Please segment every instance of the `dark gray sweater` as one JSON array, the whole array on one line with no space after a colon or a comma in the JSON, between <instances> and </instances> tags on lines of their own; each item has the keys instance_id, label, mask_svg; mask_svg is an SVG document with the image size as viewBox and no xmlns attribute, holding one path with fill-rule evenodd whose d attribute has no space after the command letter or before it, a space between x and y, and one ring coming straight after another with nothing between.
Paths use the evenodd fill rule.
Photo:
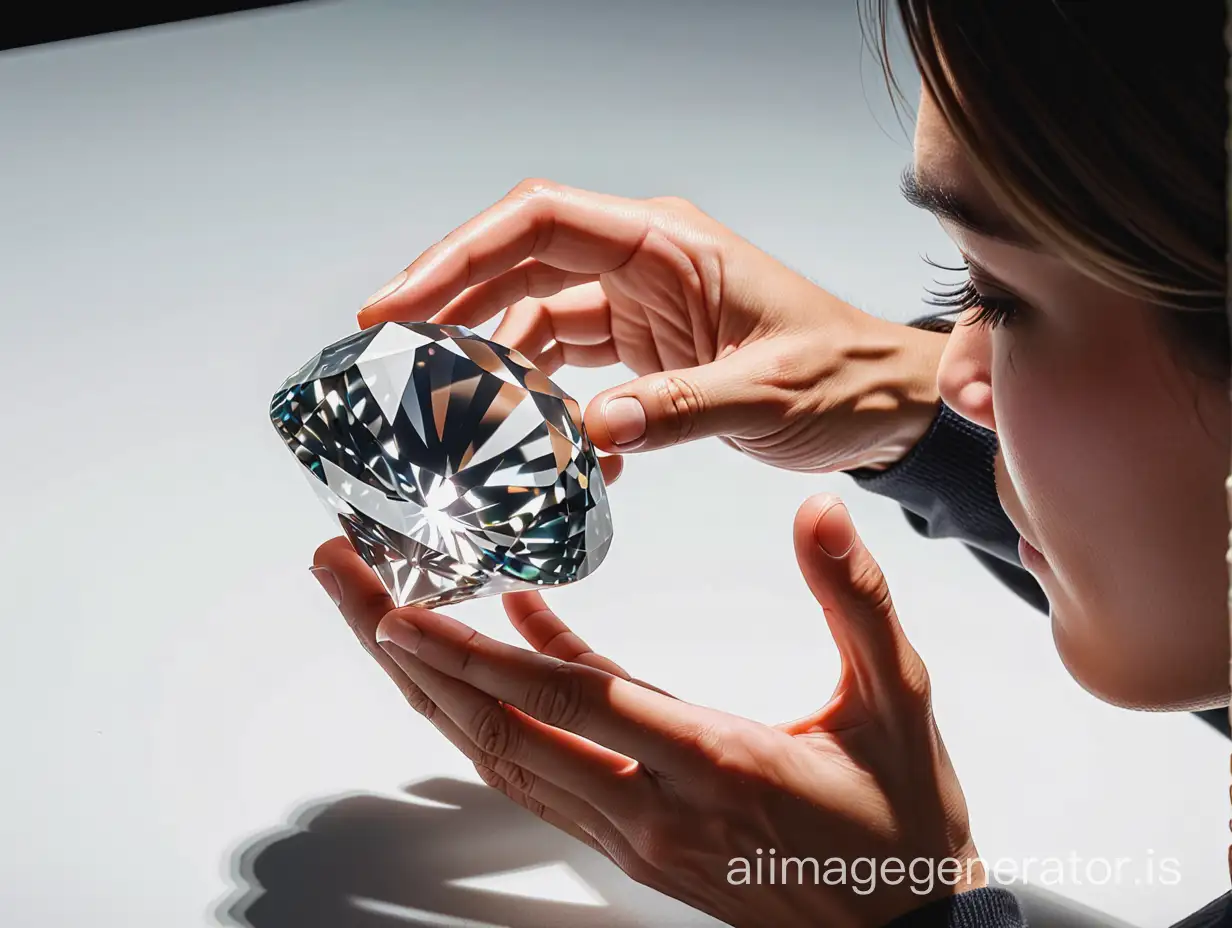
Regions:
<instances>
[{"instance_id":1,"label":"dark gray sweater","mask_svg":"<svg viewBox=\"0 0 1232 928\"><path fill-rule=\"evenodd\" d=\"M859 471L848 472L861 488L899 502L912 526L927 538L954 538L965 544L982 564L1027 602L1046 613L1049 605L1040 586L1018 560L1018 534L1000 506L996 493L993 464L996 447L996 435L965 420L943 404L929 432L903 460L883 472ZM983 888L936 901L899 918L885 928L1026 928L1026 920L1013 893L1001 888ZM1232 892L1178 923L1177 928L1232 928ZM1227 735L1228 713L1223 709L1197 714Z\"/></svg>"}]
</instances>

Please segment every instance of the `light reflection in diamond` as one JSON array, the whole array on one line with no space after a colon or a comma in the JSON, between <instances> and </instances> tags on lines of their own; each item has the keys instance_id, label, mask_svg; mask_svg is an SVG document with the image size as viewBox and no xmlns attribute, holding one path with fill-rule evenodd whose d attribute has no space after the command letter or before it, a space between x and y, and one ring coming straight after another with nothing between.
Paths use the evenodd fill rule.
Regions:
<instances>
[{"instance_id":1,"label":"light reflection in diamond","mask_svg":"<svg viewBox=\"0 0 1232 928\"><path fill-rule=\"evenodd\" d=\"M373 567L396 603L432 606L511 591L574 582L596 569L610 546L612 530L605 486L577 404L519 354L460 327L418 323L384 323L331 344L285 382L271 402L271 419L323 502L362 557Z\"/></svg>"}]
</instances>

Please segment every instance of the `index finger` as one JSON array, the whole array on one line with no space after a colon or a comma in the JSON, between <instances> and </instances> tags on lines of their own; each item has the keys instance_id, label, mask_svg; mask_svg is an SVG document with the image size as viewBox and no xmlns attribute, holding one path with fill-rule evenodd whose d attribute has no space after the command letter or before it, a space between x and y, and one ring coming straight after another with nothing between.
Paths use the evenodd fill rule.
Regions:
<instances>
[{"instance_id":1,"label":"index finger","mask_svg":"<svg viewBox=\"0 0 1232 928\"><path fill-rule=\"evenodd\" d=\"M361 328L388 321L424 321L465 290L508 271L530 259L571 274L595 275L610 272L629 260L645 238L650 224L650 208L640 201L571 188L543 180L522 181L495 205L462 225L418 257L357 314ZM471 320L468 324L477 325L486 320Z\"/></svg>"}]
</instances>

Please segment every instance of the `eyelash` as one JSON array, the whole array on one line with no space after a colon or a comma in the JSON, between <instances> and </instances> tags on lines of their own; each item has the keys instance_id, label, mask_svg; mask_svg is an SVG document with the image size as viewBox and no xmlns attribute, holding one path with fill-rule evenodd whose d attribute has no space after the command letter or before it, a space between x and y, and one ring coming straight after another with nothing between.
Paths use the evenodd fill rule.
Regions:
<instances>
[{"instance_id":1,"label":"eyelash","mask_svg":"<svg viewBox=\"0 0 1232 928\"><path fill-rule=\"evenodd\" d=\"M968 275L962 283L943 290L927 290L931 297L926 302L941 309L941 316L964 313L974 309L975 313L961 324L977 325L993 329L1011 324L1019 317L1022 307L1019 301L1011 298L986 296L979 293L969 275L970 267L965 261L961 267L955 268L939 264L925 256L924 261L930 266L943 271Z\"/></svg>"}]
</instances>

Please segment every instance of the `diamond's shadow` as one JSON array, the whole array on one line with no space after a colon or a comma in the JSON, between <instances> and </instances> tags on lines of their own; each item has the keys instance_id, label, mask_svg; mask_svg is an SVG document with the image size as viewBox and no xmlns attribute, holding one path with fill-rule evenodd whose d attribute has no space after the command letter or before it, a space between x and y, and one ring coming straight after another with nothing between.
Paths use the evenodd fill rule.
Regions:
<instances>
[{"instance_id":1,"label":"diamond's shadow","mask_svg":"<svg viewBox=\"0 0 1232 928\"><path fill-rule=\"evenodd\" d=\"M435 777L406 787L407 801L370 794L349 795L311 804L294 815L288 827L248 842L230 859L235 892L214 911L218 924L248 928L548 928L714 928L722 924L631 880L600 855L547 825L496 792L477 783ZM453 881L562 862L609 904L605 906L524 897L453 885ZM1124 924L1037 887L1015 887L1033 928L1130 928Z\"/></svg>"}]
</instances>

